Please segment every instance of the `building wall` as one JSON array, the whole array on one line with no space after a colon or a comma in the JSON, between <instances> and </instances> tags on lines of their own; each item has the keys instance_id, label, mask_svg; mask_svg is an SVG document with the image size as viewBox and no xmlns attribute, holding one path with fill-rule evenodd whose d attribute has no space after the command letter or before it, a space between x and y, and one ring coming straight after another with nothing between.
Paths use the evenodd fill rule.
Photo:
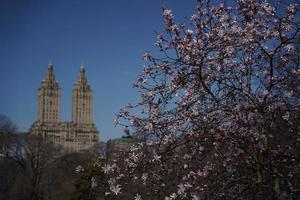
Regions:
<instances>
[{"instance_id":1,"label":"building wall","mask_svg":"<svg viewBox=\"0 0 300 200\"><path fill-rule=\"evenodd\" d=\"M86 151L95 146L100 142L98 140L99 132L94 124L87 125L83 126L79 126L71 122L67 122L56 124L48 124L36 122L31 126L30 134L42 135L46 139L50 141L63 147L65 151L69 152L73 152Z\"/></svg>"}]
</instances>

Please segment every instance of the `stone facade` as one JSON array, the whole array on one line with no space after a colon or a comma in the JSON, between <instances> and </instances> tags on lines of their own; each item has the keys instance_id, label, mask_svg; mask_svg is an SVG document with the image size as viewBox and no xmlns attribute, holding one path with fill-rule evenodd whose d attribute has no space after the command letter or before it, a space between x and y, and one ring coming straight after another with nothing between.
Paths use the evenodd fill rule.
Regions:
<instances>
[{"instance_id":1,"label":"stone facade","mask_svg":"<svg viewBox=\"0 0 300 200\"><path fill-rule=\"evenodd\" d=\"M81 65L79 76L77 81L74 85L72 93L72 122L60 122L60 103L61 91L57 81L56 81L53 69L53 65L49 63L45 79L41 82L41 86L38 90L38 106L37 121L33 123L30 129L30 134L35 134L41 136L53 142L62 146L65 151L70 152L76 152L89 150L94 146L98 144L99 138L99 132L92 119L93 111L93 93L85 75L85 69Z\"/></svg>"}]
</instances>

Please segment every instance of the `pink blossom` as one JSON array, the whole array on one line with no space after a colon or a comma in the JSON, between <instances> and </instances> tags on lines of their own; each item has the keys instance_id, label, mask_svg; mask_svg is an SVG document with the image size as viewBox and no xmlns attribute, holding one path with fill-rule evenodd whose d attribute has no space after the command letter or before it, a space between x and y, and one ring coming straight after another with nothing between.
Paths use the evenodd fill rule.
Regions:
<instances>
[{"instance_id":1,"label":"pink blossom","mask_svg":"<svg viewBox=\"0 0 300 200\"><path fill-rule=\"evenodd\" d=\"M142 200L142 198L140 194L136 194L134 198L134 200Z\"/></svg>"},{"instance_id":2,"label":"pink blossom","mask_svg":"<svg viewBox=\"0 0 300 200\"><path fill-rule=\"evenodd\" d=\"M193 34L193 30L189 29L187 29L186 32L187 35L191 36Z\"/></svg>"},{"instance_id":3,"label":"pink blossom","mask_svg":"<svg viewBox=\"0 0 300 200\"><path fill-rule=\"evenodd\" d=\"M287 112L281 117L285 120L288 121L290 116L290 114L291 113Z\"/></svg>"},{"instance_id":4,"label":"pink blossom","mask_svg":"<svg viewBox=\"0 0 300 200\"><path fill-rule=\"evenodd\" d=\"M146 124L145 128L148 132L152 132L153 130L153 124L150 122Z\"/></svg>"},{"instance_id":5,"label":"pink blossom","mask_svg":"<svg viewBox=\"0 0 300 200\"><path fill-rule=\"evenodd\" d=\"M145 54L144 52L143 58L145 61L149 61L152 57L152 56L150 52L146 52Z\"/></svg>"},{"instance_id":6,"label":"pink blossom","mask_svg":"<svg viewBox=\"0 0 300 200\"><path fill-rule=\"evenodd\" d=\"M163 12L163 16L167 19L169 20L173 19L173 15L171 10L165 9Z\"/></svg>"}]
</instances>

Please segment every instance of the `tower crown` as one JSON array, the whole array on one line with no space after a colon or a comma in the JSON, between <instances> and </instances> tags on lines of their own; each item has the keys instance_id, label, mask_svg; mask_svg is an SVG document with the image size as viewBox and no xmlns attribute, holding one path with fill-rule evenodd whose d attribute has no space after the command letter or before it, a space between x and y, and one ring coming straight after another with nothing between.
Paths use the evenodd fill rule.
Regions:
<instances>
[{"instance_id":1,"label":"tower crown","mask_svg":"<svg viewBox=\"0 0 300 200\"><path fill-rule=\"evenodd\" d=\"M46 77L46 80L53 81L55 81L55 76L53 70L53 65L51 64L49 64L48 67L46 75L45 79Z\"/></svg>"},{"instance_id":2,"label":"tower crown","mask_svg":"<svg viewBox=\"0 0 300 200\"><path fill-rule=\"evenodd\" d=\"M53 67L53 65L52 64L48 64L47 70L44 80L42 80L41 85L41 87L48 87L55 88L59 88L58 82L56 81L54 72Z\"/></svg>"}]
</instances>

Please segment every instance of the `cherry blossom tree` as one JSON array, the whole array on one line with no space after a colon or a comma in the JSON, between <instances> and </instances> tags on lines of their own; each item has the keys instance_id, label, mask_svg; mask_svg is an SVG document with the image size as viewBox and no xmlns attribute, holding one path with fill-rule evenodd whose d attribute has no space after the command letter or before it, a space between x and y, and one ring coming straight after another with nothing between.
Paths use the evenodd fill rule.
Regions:
<instances>
[{"instance_id":1,"label":"cherry blossom tree","mask_svg":"<svg viewBox=\"0 0 300 200\"><path fill-rule=\"evenodd\" d=\"M156 45L161 53L157 57L148 52L143 55L147 63L134 86L140 91L141 99L137 104L130 104L118 113L117 123L124 126L124 130L128 135L131 128L138 131L145 140L131 147L129 154L121 155L119 159L102 167L105 173L110 176L108 197L120 199L211 199L296 199L300 194L300 164L299 160L300 130L300 111L299 24L296 20L298 5L293 3L280 1L236 0L214 5L208 1L200 1L194 15L188 20L182 23L175 22L172 10L162 9L165 28L164 32L157 37Z\"/></svg>"}]
</instances>

